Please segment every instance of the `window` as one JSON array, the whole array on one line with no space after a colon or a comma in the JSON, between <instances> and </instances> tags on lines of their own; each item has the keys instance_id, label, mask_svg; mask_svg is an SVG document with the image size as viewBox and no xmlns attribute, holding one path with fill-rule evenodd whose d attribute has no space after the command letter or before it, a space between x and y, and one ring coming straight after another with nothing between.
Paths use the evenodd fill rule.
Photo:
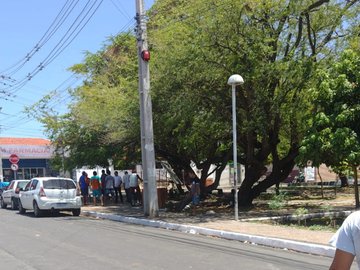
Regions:
<instances>
[{"instance_id":1,"label":"window","mask_svg":"<svg viewBox=\"0 0 360 270\"><path fill-rule=\"evenodd\" d=\"M39 181L35 179L35 181L34 179L31 183L30 190L32 190L36 189L36 187L38 182Z\"/></svg>"},{"instance_id":2,"label":"window","mask_svg":"<svg viewBox=\"0 0 360 270\"><path fill-rule=\"evenodd\" d=\"M11 182L7 189L12 189L14 186L14 181L11 181Z\"/></svg>"},{"instance_id":3,"label":"window","mask_svg":"<svg viewBox=\"0 0 360 270\"><path fill-rule=\"evenodd\" d=\"M27 179L31 179L31 175L30 170L29 168L24 168L24 178Z\"/></svg>"},{"instance_id":4,"label":"window","mask_svg":"<svg viewBox=\"0 0 360 270\"><path fill-rule=\"evenodd\" d=\"M28 182L25 187L24 190L26 191L30 189L31 183L32 182Z\"/></svg>"},{"instance_id":5,"label":"window","mask_svg":"<svg viewBox=\"0 0 360 270\"><path fill-rule=\"evenodd\" d=\"M75 183L73 181L64 179L53 179L49 180L43 181L43 185L44 189L76 189Z\"/></svg>"},{"instance_id":6,"label":"window","mask_svg":"<svg viewBox=\"0 0 360 270\"><path fill-rule=\"evenodd\" d=\"M24 188L28 183L29 182L22 181L20 182L18 182L18 188L23 188L24 190Z\"/></svg>"}]
</instances>

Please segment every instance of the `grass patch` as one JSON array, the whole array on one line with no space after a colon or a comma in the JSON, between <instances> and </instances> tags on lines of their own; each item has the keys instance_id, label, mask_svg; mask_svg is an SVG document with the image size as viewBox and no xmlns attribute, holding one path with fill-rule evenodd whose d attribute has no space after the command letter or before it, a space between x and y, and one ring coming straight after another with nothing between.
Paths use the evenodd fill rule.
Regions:
<instances>
[{"instance_id":1,"label":"grass patch","mask_svg":"<svg viewBox=\"0 0 360 270\"><path fill-rule=\"evenodd\" d=\"M287 226L303 229L307 229L315 231L327 231L336 232L337 230L341 225L344 220L344 218L337 218L323 217L319 217L321 218L316 218L306 219L306 223L304 219L302 222L296 221L283 221L277 222L278 225Z\"/></svg>"}]
</instances>

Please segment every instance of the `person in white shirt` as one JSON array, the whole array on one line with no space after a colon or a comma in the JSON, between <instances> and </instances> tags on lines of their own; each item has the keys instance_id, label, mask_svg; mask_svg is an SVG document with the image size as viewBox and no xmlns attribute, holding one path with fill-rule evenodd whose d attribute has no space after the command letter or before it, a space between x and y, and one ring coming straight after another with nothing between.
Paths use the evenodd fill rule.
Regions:
<instances>
[{"instance_id":1,"label":"person in white shirt","mask_svg":"<svg viewBox=\"0 0 360 270\"><path fill-rule=\"evenodd\" d=\"M133 171L129 178L129 182L131 198L131 205L134 206L138 203L139 204L141 205L142 203L142 196L139 185L139 180L142 181L142 180L138 175L134 169Z\"/></svg>"},{"instance_id":2,"label":"person in white shirt","mask_svg":"<svg viewBox=\"0 0 360 270\"><path fill-rule=\"evenodd\" d=\"M123 180L124 186L126 197L126 199L128 203L131 203L130 185L130 176L126 170L123 177Z\"/></svg>"},{"instance_id":3,"label":"person in white shirt","mask_svg":"<svg viewBox=\"0 0 360 270\"><path fill-rule=\"evenodd\" d=\"M330 240L330 244L336 247L335 255L332 263L329 269L332 270L349 270L355 257L360 270L360 211L356 211L349 215L344 221L342 225L339 229Z\"/></svg>"},{"instance_id":4,"label":"person in white shirt","mask_svg":"<svg viewBox=\"0 0 360 270\"><path fill-rule=\"evenodd\" d=\"M106 200L105 199L109 200L113 198L114 192L114 182L115 182L114 178L109 170L106 171L105 184L105 195L104 204Z\"/></svg>"},{"instance_id":5,"label":"person in white shirt","mask_svg":"<svg viewBox=\"0 0 360 270\"><path fill-rule=\"evenodd\" d=\"M123 198L121 188L122 183L122 179L120 175L119 176L118 171L115 171L114 176L114 185L115 199L115 203L118 203L118 199L120 196L120 200L122 204L123 202Z\"/></svg>"}]
</instances>

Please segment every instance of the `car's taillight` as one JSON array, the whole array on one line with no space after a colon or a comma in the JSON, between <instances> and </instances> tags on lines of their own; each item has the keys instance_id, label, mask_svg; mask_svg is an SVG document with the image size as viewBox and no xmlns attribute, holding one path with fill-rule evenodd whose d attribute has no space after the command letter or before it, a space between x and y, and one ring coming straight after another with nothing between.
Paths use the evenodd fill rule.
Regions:
<instances>
[{"instance_id":1,"label":"car's taillight","mask_svg":"<svg viewBox=\"0 0 360 270\"><path fill-rule=\"evenodd\" d=\"M76 196L80 196L81 194L80 190L77 188L76 191Z\"/></svg>"},{"instance_id":2,"label":"car's taillight","mask_svg":"<svg viewBox=\"0 0 360 270\"><path fill-rule=\"evenodd\" d=\"M43 188L41 187L39 192L39 196L42 197L46 197L46 195Z\"/></svg>"}]
</instances>

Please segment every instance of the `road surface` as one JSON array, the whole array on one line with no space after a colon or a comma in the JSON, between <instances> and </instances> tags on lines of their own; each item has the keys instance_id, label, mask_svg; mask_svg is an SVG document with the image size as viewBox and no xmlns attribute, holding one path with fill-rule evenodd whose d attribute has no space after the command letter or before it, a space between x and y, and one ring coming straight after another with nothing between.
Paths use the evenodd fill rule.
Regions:
<instances>
[{"instance_id":1,"label":"road surface","mask_svg":"<svg viewBox=\"0 0 360 270\"><path fill-rule=\"evenodd\" d=\"M61 214L55 217L50 215L36 219L31 212L21 215L9 209L0 209L0 224L1 228L0 237L0 263L1 269L41 270L80 269L104 269L108 270L115 269L160 269L173 270L194 269L198 270L225 269L254 269L258 270L267 269L327 269L331 262L330 258L309 255L283 250L269 248L232 241L182 233L160 229L131 225L112 221Z\"/></svg>"}]
</instances>

